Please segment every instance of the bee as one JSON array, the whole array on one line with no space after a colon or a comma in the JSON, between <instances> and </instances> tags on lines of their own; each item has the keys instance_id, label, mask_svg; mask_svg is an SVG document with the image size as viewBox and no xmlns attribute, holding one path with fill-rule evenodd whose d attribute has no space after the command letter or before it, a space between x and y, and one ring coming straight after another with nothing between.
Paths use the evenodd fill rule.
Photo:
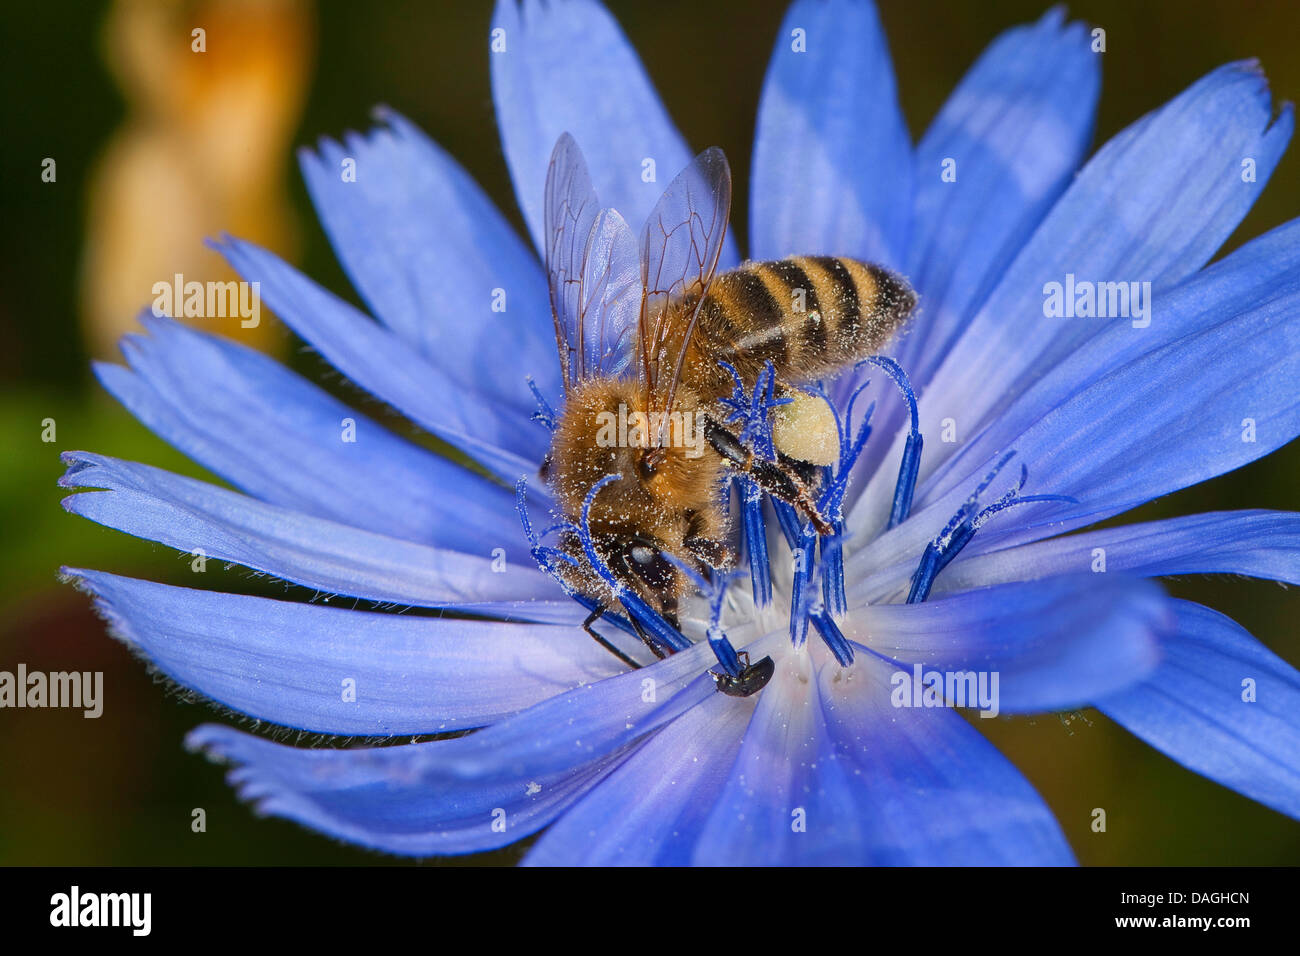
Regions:
<instances>
[{"instance_id":1,"label":"bee","mask_svg":"<svg viewBox=\"0 0 1300 956\"><path fill-rule=\"evenodd\" d=\"M664 191L638 238L615 209L601 209L583 158L573 138L565 133L552 152L545 189L545 258L565 398L541 472L570 528L561 535L560 548L571 561L557 562L556 574L593 609L583 628L633 668L638 665L591 629L591 624L605 612L623 612L656 656L665 656L589 561L576 529L591 488L613 475L588 506L590 540L613 577L677 628L679 603L693 588L688 568L702 576L736 562L728 511L729 478L743 474L769 494L794 506L823 535L832 530L815 506L819 468L839 460L836 421L825 402L795 386L835 375L877 351L904 325L917 299L905 280L880 267L844 257L798 256L772 262L749 262L715 276L730 212L731 180L727 159L717 147L702 152ZM774 456L758 454L727 427L726 399L738 385L752 391L769 365L775 374L774 393L792 400L771 413ZM771 659L763 659L736 678L718 678L720 690L738 697L754 693L771 677Z\"/></svg>"}]
</instances>

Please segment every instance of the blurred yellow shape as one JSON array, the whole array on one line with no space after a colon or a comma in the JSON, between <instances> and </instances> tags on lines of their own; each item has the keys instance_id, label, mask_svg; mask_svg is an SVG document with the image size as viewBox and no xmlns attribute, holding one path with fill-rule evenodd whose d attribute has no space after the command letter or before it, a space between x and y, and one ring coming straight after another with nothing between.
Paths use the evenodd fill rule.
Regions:
<instances>
[{"instance_id":1,"label":"blurred yellow shape","mask_svg":"<svg viewBox=\"0 0 1300 956\"><path fill-rule=\"evenodd\" d=\"M285 194L291 144L301 114L313 44L312 12L305 0L115 0L104 23L105 59L125 94L127 114L92 173L81 290L83 331L93 355L116 357L115 343L124 332L136 329L139 310L153 303L155 283L172 283L179 272L186 282L227 281L238 278L202 240L225 231L260 243L293 260L297 249L297 225ZM190 324L264 348L281 341L264 312L257 327L245 327L238 316L186 318Z\"/></svg>"}]
</instances>

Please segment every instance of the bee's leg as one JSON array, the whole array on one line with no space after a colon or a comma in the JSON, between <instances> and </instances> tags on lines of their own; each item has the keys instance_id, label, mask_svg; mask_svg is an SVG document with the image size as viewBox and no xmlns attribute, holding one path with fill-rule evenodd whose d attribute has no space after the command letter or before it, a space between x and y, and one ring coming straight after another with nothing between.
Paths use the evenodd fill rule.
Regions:
<instances>
[{"instance_id":1,"label":"bee's leg","mask_svg":"<svg viewBox=\"0 0 1300 956\"><path fill-rule=\"evenodd\" d=\"M660 660L664 659L666 655L650 637L636 618L629 614L627 618L642 641L655 655ZM677 626L675 619L670 621L675 628ZM641 665L634 665L638 667Z\"/></svg>"},{"instance_id":2,"label":"bee's leg","mask_svg":"<svg viewBox=\"0 0 1300 956\"><path fill-rule=\"evenodd\" d=\"M638 669L642 666L621 651L605 638L593 630L591 625L603 615L607 609L603 604L593 609L583 623L582 627L593 639L626 665L633 669ZM645 636L634 620L634 626L645 641Z\"/></svg>"},{"instance_id":3,"label":"bee's leg","mask_svg":"<svg viewBox=\"0 0 1300 956\"><path fill-rule=\"evenodd\" d=\"M777 454L779 463L783 468L792 473L810 489L818 486L820 478L820 468L816 464L790 457L778 449Z\"/></svg>"},{"instance_id":4,"label":"bee's leg","mask_svg":"<svg viewBox=\"0 0 1300 956\"><path fill-rule=\"evenodd\" d=\"M707 416L705 422L705 435L710 445L736 470L746 473L767 493L800 509L809 519L819 534L828 536L834 533L834 529L817 511L811 492L803 481L786 470L779 464L756 456L740 442L737 437Z\"/></svg>"}]
</instances>

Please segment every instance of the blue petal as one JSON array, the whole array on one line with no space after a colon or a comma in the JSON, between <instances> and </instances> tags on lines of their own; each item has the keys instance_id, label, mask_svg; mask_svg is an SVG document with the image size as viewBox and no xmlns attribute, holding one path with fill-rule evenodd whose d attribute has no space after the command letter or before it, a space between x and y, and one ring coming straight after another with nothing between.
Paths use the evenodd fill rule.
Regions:
<instances>
[{"instance_id":1,"label":"blue petal","mask_svg":"<svg viewBox=\"0 0 1300 956\"><path fill-rule=\"evenodd\" d=\"M131 368L99 363L94 370L105 388L149 428L191 458L264 501L397 537L462 550L478 550L484 538L504 541L519 534L512 493L493 482L402 439L259 352L218 337L191 330L173 321L146 316L141 320L151 335L124 337L121 346ZM341 439L345 420L354 421L358 441L345 444Z\"/></svg>"},{"instance_id":2,"label":"blue petal","mask_svg":"<svg viewBox=\"0 0 1300 956\"><path fill-rule=\"evenodd\" d=\"M693 845L726 780L754 708L753 698L738 699L716 694L657 732L651 739L557 821L534 846L524 862L529 865L550 866L578 865L669 866L689 864Z\"/></svg>"},{"instance_id":3,"label":"blue petal","mask_svg":"<svg viewBox=\"0 0 1300 956\"><path fill-rule=\"evenodd\" d=\"M1045 318L1043 289L1047 282L1065 282L1068 273L1092 282L1150 282L1157 297L1202 266L1250 208L1289 140L1293 122L1289 106L1274 123L1266 82L1253 64L1234 64L1212 72L1159 111L1138 122L1107 144L1086 166L1040 226L976 316L972 319L931 381L921 403L921 431L928 435L941 434L944 419L952 419L960 437L975 435L1032 384L1064 360L1103 324L1100 320ZM882 524L888 513L891 477L882 468L850 515L850 530L864 532ZM959 443L930 442L922 463L922 482L959 447ZM1243 182L1242 157L1255 159L1255 181Z\"/></svg>"},{"instance_id":4,"label":"blue petal","mask_svg":"<svg viewBox=\"0 0 1300 956\"><path fill-rule=\"evenodd\" d=\"M845 635L903 665L894 669L910 679L914 663L941 672L973 671L999 675L998 700L994 708L1009 713L1039 712L1075 708L1138 681L1158 663L1158 632L1170 623L1166 597L1155 583L1120 575L1077 574L988 587L913 604L872 605L851 612L840 624Z\"/></svg>"},{"instance_id":5,"label":"blue petal","mask_svg":"<svg viewBox=\"0 0 1300 956\"><path fill-rule=\"evenodd\" d=\"M1251 242L1157 299L1150 327L1135 329L1128 323L1100 326L1073 354L1033 384L931 475L919 492L911 520L871 541L850 558L849 568L885 568L914 560L926 541L942 527L971 488L1009 448L1029 470L1031 490L1073 494L1080 504L1035 505L996 519L974 538L971 554L1038 539L1089 524L1151 498L1213 476L1266 453L1289 440L1296 410L1286 410L1288 347L1280 343L1297 334L1295 320L1300 314L1300 219ZM876 509L864 496L852 517L861 534ZM1100 420L1101 444L1089 440L1092 418ZM1245 441L1246 418L1255 419L1255 441ZM1241 352L1232 343L1243 338L1254 347ZM888 489L877 475L872 492ZM1266 428L1262 424L1269 413L1277 416ZM1266 338L1254 342L1261 326Z\"/></svg>"},{"instance_id":6,"label":"blue petal","mask_svg":"<svg viewBox=\"0 0 1300 956\"><path fill-rule=\"evenodd\" d=\"M788 657L762 694L728 781L695 848L694 862L713 865L846 864L909 865L1072 864L1073 856L1048 808L1024 779L976 730L951 709L894 708L890 702L890 666L864 653L847 671L830 661L814 673L807 658Z\"/></svg>"},{"instance_id":7,"label":"blue petal","mask_svg":"<svg viewBox=\"0 0 1300 956\"><path fill-rule=\"evenodd\" d=\"M615 751L658 728L717 693L706 669L717 660L706 641L653 664L552 698L523 713L467 737L445 743L419 766L430 780L491 781L524 776L541 776L577 767ZM755 660L763 656L756 649L776 646L781 635L773 635L750 651Z\"/></svg>"},{"instance_id":8,"label":"blue petal","mask_svg":"<svg viewBox=\"0 0 1300 956\"><path fill-rule=\"evenodd\" d=\"M1063 25L1064 11L1054 7L1035 24L1007 31L989 46L950 97L918 146L915 161L915 206L906 270L921 297L917 315L893 351L920 394L956 339L1074 175L1090 141L1099 84L1099 56L1091 51L1083 24ZM907 408L887 382L873 394L878 404L873 419L878 436L894 436L903 426ZM860 475L896 474L903 448L879 439L868 443L856 469ZM855 482L846 499L851 509L863 488ZM954 182L943 178L953 162ZM872 491L889 493L883 480ZM888 453L895 464L880 468Z\"/></svg>"},{"instance_id":9,"label":"blue petal","mask_svg":"<svg viewBox=\"0 0 1300 956\"><path fill-rule=\"evenodd\" d=\"M1025 390L982 431L969 437L958 452L931 476L921 497L929 501L952 488L958 477L1009 447L1016 447L1021 435L1049 412L1080 396L1086 388L1113 371L1164 346L1179 348L1195 334L1211 330L1228 319L1261 309L1285 315L1288 305L1293 312L1300 293L1300 220L1292 221L1248 243L1225 258L1164 293L1154 304L1149 326L1136 328L1128 321L1093 322L1089 336L1067 358ZM1230 364L1232 358L1226 354L1220 364Z\"/></svg>"},{"instance_id":10,"label":"blue petal","mask_svg":"<svg viewBox=\"0 0 1300 956\"><path fill-rule=\"evenodd\" d=\"M1109 373L1045 414L1009 444L1029 467L1034 489L1072 496L1078 500L1036 504L1020 510L1015 519L982 530L985 546L1028 540L1098 521L1160 496L1224 473L1272 452L1300 434L1300 398L1294 384L1300 375L1300 284L1291 293L1239 314L1227 311L1216 325L1155 349ZM935 504L931 510L934 519L953 510L968 491L969 479Z\"/></svg>"},{"instance_id":11,"label":"blue petal","mask_svg":"<svg viewBox=\"0 0 1300 956\"><path fill-rule=\"evenodd\" d=\"M910 139L900 110L888 47L873 4L851 0L801 0L791 7L783 22L768 69L758 113L753 162L751 198L751 258L773 259L795 254L851 256L901 268L903 263L911 214L912 157Z\"/></svg>"},{"instance_id":12,"label":"blue petal","mask_svg":"<svg viewBox=\"0 0 1300 956\"><path fill-rule=\"evenodd\" d=\"M1081 22L1064 25L1064 10L1054 7L1035 24L1007 31L989 46L949 98L917 148L915 213L907 269L924 302L923 317L900 344L899 359L917 390L923 387L969 318L1026 243L1048 209L1072 179L1090 142L1100 83L1100 57L1091 51L1087 29ZM945 163L954 162L955 181L944 181Z\"/></svg>"},{"instance_id":13,"label":"blue petal","mask_svg":"<svg viewBox=\"0 0 1300 956\"><path fill-rule=\"evenodd\" d=\"M307 186L343 267L376 316L455 381L480 394L510 396L516 384L531 373L549 397L559 397L560 383L545 278L535 255L516 235L475 181L442 150L402 116L386 109L377 114L388 123L364 136L350 134L342 145L325 139L318 154L303 150L299 158ZM354 179L343 179L344 160L354 162ZM498 347L504 337L512 342L509 350Z\"/></svg>"},{"instance_id":14,"label":"blue petal","mask_svg":"<svg viewBox=\"0 0 1300 956\"><path fill-rule=\"evenodd\" d=\"M261 720L319 733L366 735L433 733L485 725L589 681L598 681L620 670L618 662L576 627L419 617L356 611L169 586L95 571L64 569L95 596L96 607L110 623L113 633L179 684L229 708ZM348 680L354 681L355 701L345 699Z\"/></svg>"},{"instance_id":15,"label":"blue petal","mask_svg":"<svg viewBox=\"0 0 1300 956\"><path fill-rule=\"evenodd\" d=\"M1285 814L1300 817L1300 673L1267 649L1236 623L1213 610L1188 602L1177 602L1177 626L1163 645L1164 662L1141 685L1096 702L1101 711L1156 748L1191 769Z\"/></svg>"},{"instance_id":16,"label":"blue petal","mask_svg":"<svg viewBox=\"0 0 1300 956\"><path fill-rule=\"evenodd\" d=\"M935 593L1063 574L1090 572L1101 558L1105 571L1147 576L1211 573L1232 573L1300 585L1300 513L1257 510L1207 513L1091 531L985 553L960 556L937 578ZM868 601L885 586L881 578L854 594ZM906 577L893 586L905 587Z\"/></svg>"},{"instance_id":17,"label":"blue petal","mask_svg":"<svg viewBox=\"0 0 1300 956\"><path fill-rule=\"evenodd\" d=\"M291 819L337 838L391 853L414 856L479 852L508 845L549 824L625 756L623 752L605 756L578 770L492 784L442 784L433 788L419 775L418 766L441 743L425 743L375 749L307 750L277 744L221 726L205 725L189 734L187 746L238 766L228 776L242 798L254 802L258 813Z\"/></svg>"},{"instance_id":18,"label":"blue petal","mask_svg":"<svg viewBox=\"0 0 1300 956\"><path fill-rule=\"evenodd\" d=\"M463 387L398 337L301 274L270 252L232 237L216 247L246 280L260 282L262 297L273 311L354 383L392 405L429 431L475 458L496 475L512 484L520 475L534 474L547 449L545 430L529 419L536 406L524 377L513 383L505 376L491 401Z\"/></svg>"},{"instance_id":19,"label":"blue petal","mask_svg":"<svg viewBox=\"0 0 1300 956\"><path fill-rule=\"evenodd\" d=\"M561 133L571 133L584 154L601 206L616 208L637 233L665 187L690 161L693 156L664 108L636 54L613 18L597 3L586 0L526 0L522 7L513 0L498 0L493 22L494 40L504 42L505 50L489 54L493 92L502 142L517 197L538 251L544 249L544 190L550 156ZM728 239L722 269L737 263L734 244ZM643 177L651 167L654 175L647 182Z\"/></svg>"},{"instance_id":20,"label":"blue petal","mask_svg":"<svg viewBox=\"0 0 1300 956\"><path fill-rule=\"evenodd\" d=\"M243 765L233 777L247 799L257 799L262 812L285 816L338 837L393 852L415 854L468 852L505 845L547 824L632 751L640 739L718 694L705 670L715 657L706 642L646 668L560 693L521 713L465 737L403 747L305 751L277 745L222 727L204 726L190 735L189 744ZM505 810L506 830L493 830L493 810ZM771 640L757 643L754 652L776 644Z\"/></svg>"},{"instance_id":21,"label":"blue petal","mask_svg":"<svg viewBox=\"0 0 1300 956\"><path fill-rule=\"evenodd\" d=\"M63 501L67 510L113 528L191 553L199 549L207 560L233 562L272 576L330 593L398 604L476 610L500 601L516 602L516 616L527 617L525 600L557 601L564 597L555 580L539 571L525 549L511 547L515 563L490 556L494 546L504 551L519 538L499 543L483 539L479 554L466 554L417 544L261 502L215 486L144 465L76 451L62 456L70 468L60 481L61 486L109 489L71 495ZM574 624L581 620L581 609L570 600Z\"/></svg>"}]
</instances>

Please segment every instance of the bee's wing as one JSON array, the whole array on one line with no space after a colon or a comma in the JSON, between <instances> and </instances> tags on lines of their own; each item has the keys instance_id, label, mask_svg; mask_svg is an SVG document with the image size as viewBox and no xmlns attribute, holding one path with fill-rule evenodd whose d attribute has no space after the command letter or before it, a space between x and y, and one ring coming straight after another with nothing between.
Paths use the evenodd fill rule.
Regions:
<instances>
[{"instance_id":1,"label":"bee's wing","mask_svg":"<svg viewBox=\"0 0 1300 956\"><path fill-rule=\"evenodd\" d=\"M731 178L728 162L720 149L711 148L701 153L672 181L649 216L642 235L641 265L644 288L638 336L640 372L652 411L671 412L687 346L696 324L699 305L715 273L727 227L731 200Z\"/></svg>"},{"instance_id":2,"label":"bee's wing","mask_svg":"<svg viewBox=\"0 0 1300 956\"><path fill-rule=\"evenodd\" d=\"M556 338L566 389L591 374L618 376L630 365L642 297L640 265L635 235L620 215L612 209L601 209L581 152L570 134L564 133L555 146L549 166L545 195L546 263Z\"/></svg>"}]
</instances>

